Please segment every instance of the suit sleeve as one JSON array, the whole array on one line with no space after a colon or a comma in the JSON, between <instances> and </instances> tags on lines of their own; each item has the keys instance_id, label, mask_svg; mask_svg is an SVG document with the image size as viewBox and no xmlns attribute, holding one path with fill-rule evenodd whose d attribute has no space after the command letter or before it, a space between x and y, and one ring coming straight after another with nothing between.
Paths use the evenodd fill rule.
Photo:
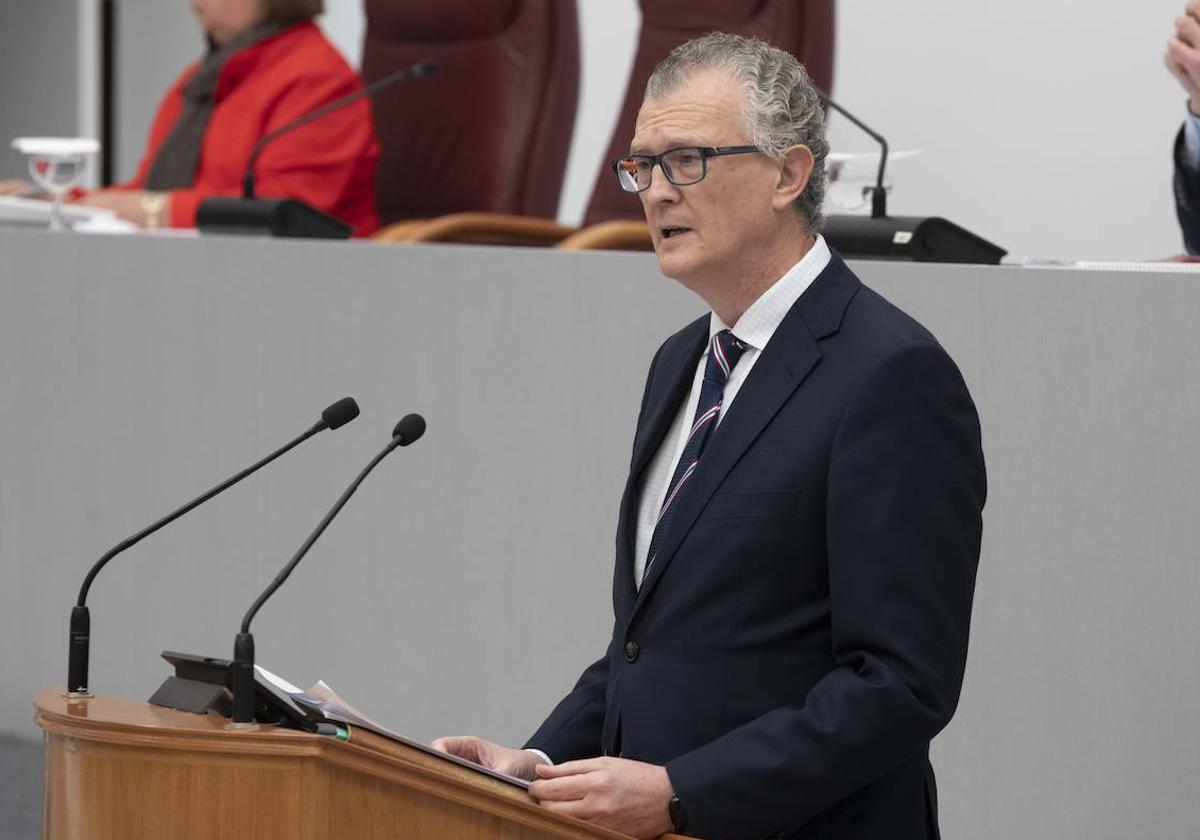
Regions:
<instances>
[{"instance_id":1,"label":"suit sleeve","mask_svg":"<svg viewBox=\"0 0 1200 840\"><path fill-rule=\"evenodd\" d=\"M605 654L585 670L570 693L557 706L524 746L544 753L555 763L598 756L601 752L602 733L605 718L609 663L616 637L614 629L614 638ZM658 361L668 341L663 343L655 353L648 373L638 417L639 430L643 420Z\"/></svg>"},{"instance_id":2,"label":"suit sleeve","mask_svg":"<svg viewBox=\"0 0 1200 840\"><path fill-rule=\"evenodd\" d=\"M836 666L813 687L802 705L778 708L667 764L668 773L689 817L689 829L704 837L753 838L796 826L886 774L925 746L952 718L963 677L986 486L977 414L962 378L947 354L934 341L916 340L896 346L864 376L847 405L832 443L826 501L826 519L832 641Z\"/></svg>"},{"instance_id":3,"label":"suit sleeve","mask_svg":"<svg viewBox=\"0 0 1200 840\"><path fill-rule=\"evenodd\" d=\"M563 699L524 746L525 749L537 749L544 753L555 763L598 756L601 750L601 737L605 713L608 667L608 653L584 671L571 692Z\"/></svg>"},{"instance_id":4,"label":"suit sleeve","mask_svg":"<svg viewBox=\"0 0 1200 840\"><path fill-rule=\"evenodd\" d=\"M1190 165L1185 159L1186 154L1184 133L1185 129L1181 127L1174 145L1174 190L1177 214L1186 250L1190 255L1200 255L1200 169Z\"/></svg>"}]
</instances>

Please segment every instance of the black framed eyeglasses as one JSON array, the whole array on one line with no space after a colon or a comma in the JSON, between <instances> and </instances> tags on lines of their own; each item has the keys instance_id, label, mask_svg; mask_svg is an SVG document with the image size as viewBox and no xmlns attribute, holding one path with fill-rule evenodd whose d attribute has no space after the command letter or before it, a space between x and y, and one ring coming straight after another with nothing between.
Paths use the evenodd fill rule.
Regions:
<instances>
[{"instance_id":1,"label":"black framed eyeglasses","mask_svg":"<svg viewBox=\"0 0 1200 840\"><path fill-rule=\"evenodd\" d=\"M683 147L671 149L657 155L630 155L613 160L611 164L620 186L626 192L637 193L648 189L651 184L652 172L656 165L660 166L668 181L675 186L687 186L703 180L707 173L707 160L714 157L762 152L759 147L750 145L719 147Z\"/></svg>"}]
</instances>

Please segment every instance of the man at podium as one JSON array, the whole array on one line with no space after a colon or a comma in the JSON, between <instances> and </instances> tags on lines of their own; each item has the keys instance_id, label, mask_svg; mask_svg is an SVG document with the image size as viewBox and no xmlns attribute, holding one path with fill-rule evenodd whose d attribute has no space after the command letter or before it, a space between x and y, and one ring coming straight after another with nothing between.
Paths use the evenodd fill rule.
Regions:
<instances>
[{"instance_id":1,"label":"man at podium","mask_svg":"<svg viewBox=\"0 0 1200 840\"><path fill-rule=\"evenodd\" d=\"M821 103L805 71L793 57L760 41L717 33L680 45L651 75L628 155L612 163L621 188L641 198L661 271L702 297L712 311L664 341L651 363L634 440L631 470L620 507L613 595L615 618L611 643L520 751L470 737L441 738L433 746L532 780L530 793L546 807L643 838L672 831L719 838L936 838L938 826L929 744L954 713L963 677L986 485L977 413L957 366L926 330L861 283L820 235L826 145Z\"/></svg>"}]
</instances>

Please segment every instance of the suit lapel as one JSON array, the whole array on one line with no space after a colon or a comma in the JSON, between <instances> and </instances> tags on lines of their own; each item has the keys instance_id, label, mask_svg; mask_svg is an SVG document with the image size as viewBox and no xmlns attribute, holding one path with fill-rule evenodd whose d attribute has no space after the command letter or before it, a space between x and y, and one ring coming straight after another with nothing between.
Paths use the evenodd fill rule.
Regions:
<instances>
[{"instance_id":1,"label":"suit lapel","mask_svg":"<svg viewBox=\"0 0 1200 840\"><path fill-rule=\"evenodd\" d=\"M816 341L836 331L846 307L861 284L835 253L829 265L792 307L771 338L709 442L697 468L678 498L656 559L635 600L634 613L647 600L697 518L725 477L822 357Z\"/></svg>"},{"instance_id":2,"label":"suit lapel","mask_svg":"<svg viewBox=\"0 0 1200 840\"><path fill-rule=\"evenodd\" d=\"M635 438L631 478L638 479L662 441L677 413L681 402L686 398L694 381L696 365L708 341L709 316L704 316L686 327L666 346L658 367L662 370L654 378L663 380L663 384L652 383L652 391L646 408L647 422L642 423Z\"/></svg>"},{"instance_id":3,"label":"suit lapel","mask_svg":"<svg viewBox=\"0 0 1200 840\"><path fill-rule=\"evenodd\" d=\"M630 472L622 498L619 519L620 554L614 579L614 603L631 605L637 593L633 577L633 555L635 548L639 496L637 492L644 472L651 458L660 446L694 380L696 364L707 343L710 316L704 316L686 327L665 345L652 374L644 415L636 431Z\"/></svg>"}]
</instances>

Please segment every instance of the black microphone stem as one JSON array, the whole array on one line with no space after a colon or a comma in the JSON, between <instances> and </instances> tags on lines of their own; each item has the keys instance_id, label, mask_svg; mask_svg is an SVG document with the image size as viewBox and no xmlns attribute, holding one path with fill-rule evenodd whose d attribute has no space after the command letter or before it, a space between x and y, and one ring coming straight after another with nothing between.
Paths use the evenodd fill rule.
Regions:
<instances>
[{"instance_id":1,"label":"black microphone stem","mask_svg":"<svg viewBox=\"0 0 1200 840\"><path fill-rule=\"evenodd\" d=\"M390 453L405 442L402 436L396 434L390 443L363 469L313 531L288 563L267 588L253 603L243 618L240 632L235 638L231 680L232 684L233 702L232 727L252 727L254 723L254 666L255 656L253 635L249 632L251 621L267 599L283 584L301 560L358 488L367 475Z\"/></svg>"},{"instance_id":2,"label":"black microphone stem","mask_svg":"<svg viewBox=\"0 0 1200 840\"><path fill-rule=\"evenodd\" d=\"M253 198L255 194L255 182L254 167L265 146L282 134L292 131L320 118L337 109L361 97L369 97L379 90L408 77L418 78L436 73L436 63L428 59L423 62L400 69L360 89L280 127L261 138L256 144L252 151L243 176L242 184L243 198Z\"/></svg>"},{"instance_id":3,"label":"black microphone stem","mask_svg":"<svg viewBox=\"0 0 1200 840\"><path fill-rule=\"evenodd\" d=\"M83 581L76 604L71 611L67 692L68 697L87 697L90 639L90 614L86 604L87 595L97 574L114 557L265 466L322 430L339 428L358 416L359 408L352 398L346 397L332 404L322 411L321 419L298 437L212 489L123 541L103 555L91 568Z\"/></svg>"},{"instance_id":4,"label":"black microphone stem","mask_svg":"<svg viewBox=\"0 0 1200 840\"><path fill-rule=\"evenodd\" d=\"M884 137L873 130L860 120L835 102L823 91L817 88L817 93L822 102L844 116L854 124L878 142L882 148L876 183L872 197L872 218L886 218L886 193L884 189L884 177L888 154L888 144Z\"/></svg>"},{"instance_id":5,"label":"black microphone stem","mask_svg":"<svg viewBox=\"0 0 1200 840\"><path fill-rule=\"evenodd\" d=\"M247 477L254 472L273 461L312 436L326 428L324 421L319 421L301 435L254 464L231 477L221 484L191 501L120 543L100 558L85 577L79 593L77 605L83 607L93 580L99 572L114 556L136 544L146 537Z\"/></svg>"},{"instance_id":6,"label":"black microphone stem","mask_svg":"<svg viewBox=\"0 0 1200 840\"><path fill-rule=\"evenodd\" d=\"M92 583L99 572L114 557L250 475L324 429L326 425L324 419L315 424L301 435L254 464L231 477L216 487L196 498L123 541L104 554L92 567L82 583L77 602L71 611L67 691L68 695L88 696L88 681L90 638L90 613L86 604L86 599Z\"/></svg>"},{"instance_id":7,"label":"black microphone stem","mask_svg":"<svg viewBox=\"0 0 1200 840\"><path fill-rule=\"evenodd\" d=\"M251 621L264 603L286 580L297 565L355 492L366 477L378 464L400 444L399 439L394 438L360 473L321 521L289 562L281 571L267 588L255 601L244 616L241 627L241 633L249 633Z\"/></svg>"}]
</instances>

